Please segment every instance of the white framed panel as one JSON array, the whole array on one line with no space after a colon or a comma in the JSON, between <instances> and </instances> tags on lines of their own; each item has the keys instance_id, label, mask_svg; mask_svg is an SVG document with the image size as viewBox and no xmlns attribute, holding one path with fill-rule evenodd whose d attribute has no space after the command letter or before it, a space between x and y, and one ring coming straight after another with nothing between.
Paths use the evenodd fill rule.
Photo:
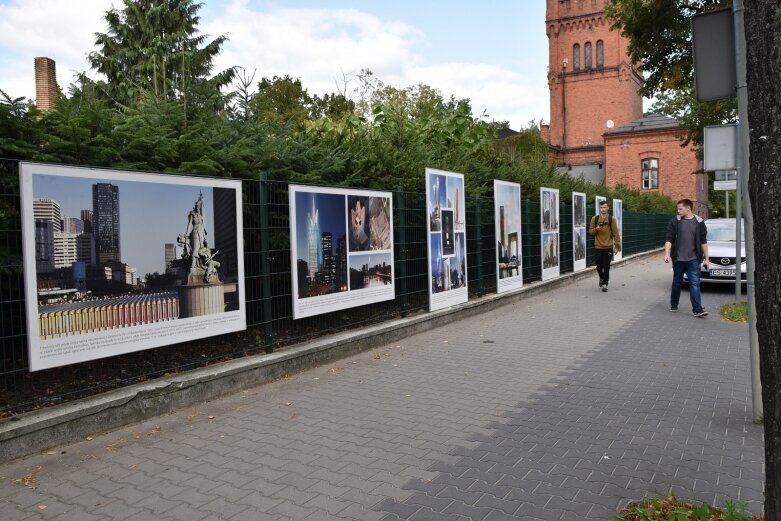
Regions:
<instances>
[{"instance_id":1,"label":"white framed panel","mask_svg":"<svg viewBox=\"0 0 781 521\"><path fill-rule=\"evenodd\" d=\"M496 255L497 294L521 288L523 284L522 271L521 195L521 184L497 180L494 180L495 226L497 240Z\"/></svg>"},{"instance_id":2,"label":"white framed panel","mask_svg":"<svg viewBox=\"0 0 781 521\"><path fill-rule=\"evenodd\" d=\"M540 199L541 209L540 213L541 233L541 250L542 282L560 276L560 227L559 204L559 189L540 187Z\"/></svg>"},{"instance_id":3,"label":"white framed panel","mask_svg":"<svg viewBox=\"0 0 781 521\"><path fill-rule=\"evenodd\" d=\"M299 319L359 306L370 306L377 302L395 299L392 209L392 193L364 190L291 185L289 189L293 318Z\"/></svg>"},{"instance_id":4,"label":"white framed panel","mask_svg":"<svg viewBox=\"0 0 781 521\"><path fill-rule=\"evenodd\" d=\"M572 192L572 223L573 245L573 272L585 270L586 266L586 251L587 253L586 240L587 221L586 214L586 194L578 192Z\"/></svg>"},{"instance_id":5,"label":"white framed panel","mask_svg":"<svg viewBox=\"0 0 781 521\"><path fill-rule=\"evenodd\" d=\"M425 172L426 180L427 238L430 311L442 309L468 301L468 290L464 178L463 174L427 168Z\"/></svg>"},{"instance_id":6,"label":"white framed panel","mask_svg":"<svg viewBox=\"0 0 781 521\"><path fill-rule=\"evenodd\" d=\"M624 237L623 234L623 203L621 199L613 199L613 219L615 219L618 232L619 236L619 240L621 245L620 249L614 254L614 260L619 260L622 258L623 242Z\"/></svg>"},{"instance_id":7,"label":"white framed panel","mask_svg":"<svg viewBox=\"0 0 781 521\"><path fill-rule=\"evenodd\" d=\"M20 176L28 343L30 370L35 371L158 347L246 329L241 181L31 163L20 163ZM201 239L198 257L213 271L211 280L187 281L192 266L185 254L195 236Z\"/></svg>"}]
</instances>

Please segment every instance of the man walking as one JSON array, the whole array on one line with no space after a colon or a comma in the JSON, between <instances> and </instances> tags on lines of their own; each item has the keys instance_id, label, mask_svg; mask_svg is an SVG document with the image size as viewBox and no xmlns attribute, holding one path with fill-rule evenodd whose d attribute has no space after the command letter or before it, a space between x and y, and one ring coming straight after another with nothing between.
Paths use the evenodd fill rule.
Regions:
<instances>
[{"instance_id":1,"label":"man walking","mask_svg":"<svg viewBox=\"0 0 781 521\"><path fill-rule=\"evenodd\" d=\"M595 237L595 245L596 267L599 278L599 285L603 292L608 292L610 266L613 254L620 250L621 242L616 222L608 213L608 205L606 200L601 200L599 207L599 215L592 218L589 228L589 234Z\"/></svg>"},{"instance_id":2,"label":"man walking","mask_svg":"<svg viewBox=\"0 0 781 521\"><path fill-rule=\"evenodd\" d=\"M682 199L677 202L677 216L669 222L666 235L664 262L669 263L672 258L673 268L673 277L670 301L670 311L677 312L684 272L688 278L692 311L696 317L704 318L709 314L701 306L700 277L700 266L702 262L707 271L710 265L708 255L707 228L703 219L692 212L693 204L690 199Z\"/></svg>"}]
</instances>

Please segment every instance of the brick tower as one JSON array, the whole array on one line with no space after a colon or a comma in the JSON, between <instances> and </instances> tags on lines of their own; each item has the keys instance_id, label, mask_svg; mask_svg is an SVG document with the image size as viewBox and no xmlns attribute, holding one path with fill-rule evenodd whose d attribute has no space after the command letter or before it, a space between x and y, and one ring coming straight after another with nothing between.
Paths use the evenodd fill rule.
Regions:
<instances>
[{"instance_id":1,"label":"brick tower","mask_svg":"<svg viewBox=\"0 0 781 521\"><path fill-rule=\"evenodd\" d=\"M604 16L604 6L610 0L547 0L546 31L549 41L549 57L548 80L550 95L550 126L542 132L550 146L552 160L556 166L574 176L602 183L605 179L605 152L604 133L643 117L642 98L637 92L643 81L640 71L629 59L627 53L628 41L617 32L610 29L610 23Z\"/></svg>"},{"instance_id":2,"label":"brick tower","mask_svg":"<svg viewBox=\"0 0 781 521\"><path fill-rule=\"evenodd\" d=\"M45 57L36 57L34 60L36 91L36 106L42 111L46 112L54 109L57 98L58 89L56 78L56 65L53 59Z\"/></svg>"}]
</instances>

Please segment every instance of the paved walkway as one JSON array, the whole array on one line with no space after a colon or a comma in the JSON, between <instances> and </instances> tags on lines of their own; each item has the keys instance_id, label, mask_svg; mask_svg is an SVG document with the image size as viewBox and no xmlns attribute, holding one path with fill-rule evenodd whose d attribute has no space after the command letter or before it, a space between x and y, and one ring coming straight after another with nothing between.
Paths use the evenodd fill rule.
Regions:
<instances>
[{"instance_id":1,"label":"paved walkway","mask_svg":"<svg viewBox=\"0 0 781 521\"><path fill-rule=\"evenodd\" d=\"M361 521L538 519L543 520L607 520L630 500L673 492L681 498L721 503L728 499L747 501L750 511L761 510L763 483L762 428L751 423L747 327L719 321L718 307L733 299L729 290L705 291L704 304L712 316L698 320L683 308L675 315L666 309L671 270L656 256L614 270L609 294L598 291L596 277L370 351L231 396L39 455L0 465L0 513L5 521L28 519L88 520L357 520Z\"/></svg>"}]
</instances>

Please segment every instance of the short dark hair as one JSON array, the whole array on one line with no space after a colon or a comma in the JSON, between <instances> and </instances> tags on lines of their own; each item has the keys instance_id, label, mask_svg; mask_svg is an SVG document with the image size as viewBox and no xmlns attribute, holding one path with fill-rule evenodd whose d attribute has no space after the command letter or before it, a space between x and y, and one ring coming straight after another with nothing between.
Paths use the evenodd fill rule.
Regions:
<instances>
[{"instance_id":1,"label":"short dark hair","mask_svg":"<svg viewBox=\"0 0 781 521\"><path fill-rule=\"evenodd\" d=\"M693 202L689 199L685 198L677 201L677 205L682 205L689 208L689 209L693 209Z\"/></svg>"},{"instance_id":2,"label":"short dark hair","mask_svg":"<svg viewBox=\"0 0 781 521\"><path fill-rule=\"evenodd\" d=\"M608 205L607 200L602 200L599 205L599 206Z\"/></svg>"}]
</instances>

